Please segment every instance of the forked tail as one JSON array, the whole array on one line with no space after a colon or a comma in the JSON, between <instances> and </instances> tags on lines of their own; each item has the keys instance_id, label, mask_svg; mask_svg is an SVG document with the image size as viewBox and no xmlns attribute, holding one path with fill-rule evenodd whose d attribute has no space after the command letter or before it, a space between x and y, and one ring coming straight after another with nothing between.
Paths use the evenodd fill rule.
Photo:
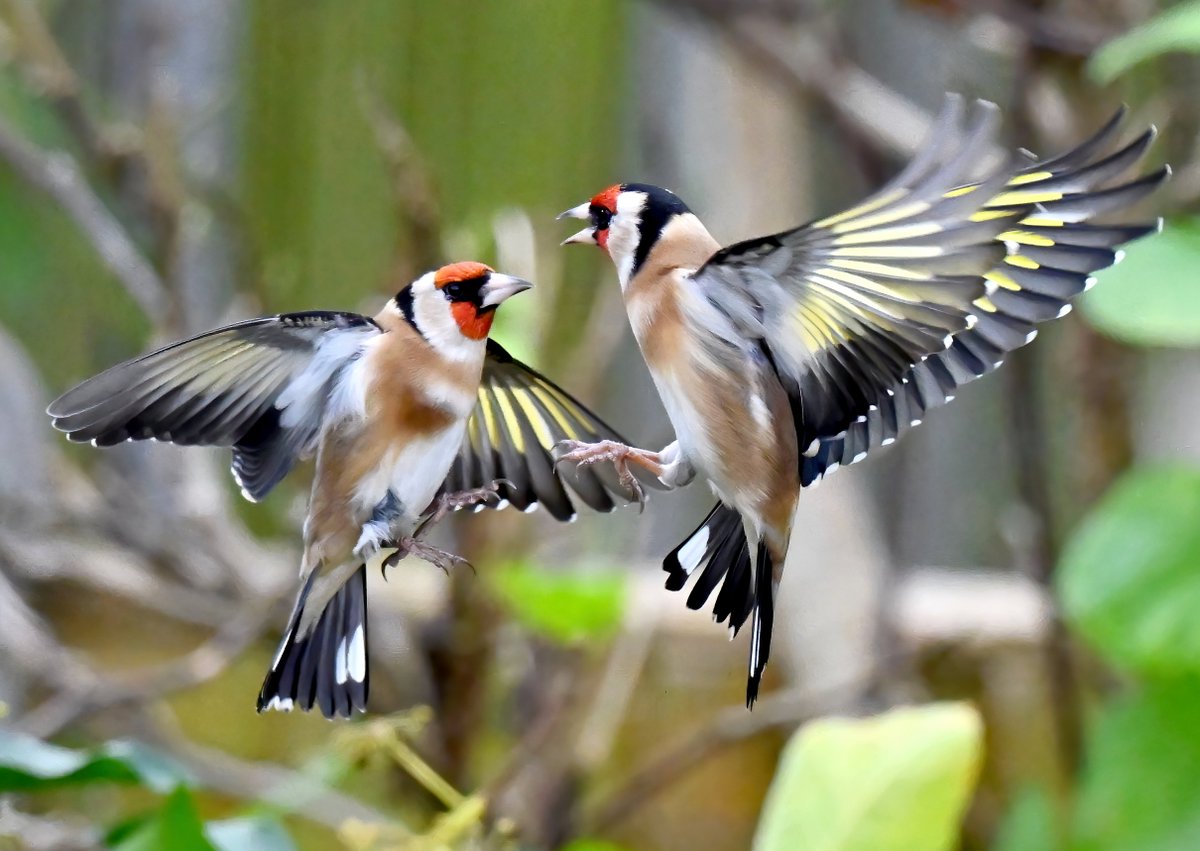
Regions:
<instances>
[{"instance_id":1,"label":"forked tail","mask_svg":"<svg viewBox=\"0 0 1200 851\"><path fill-rule=\"evenodd\" d=\"M309 711L315 704L326 718L349 717L354 710L365 711L369 685L367 641L366 569L363 564L328 602L314 626L304 635L298 634L298 627L317 572L313 571L300 594L257 701L257 711L272 710L290 711L294 707Z\"/></svg>"},{"instance_id":2,"label":"forked tail","mask_svg":"<svg viewBox=\"0 0 1200 851\"><path fill-rule=\"evenodd\" d=\"M713 609L714 620L719 623L728 622L732 635L736 634L752 613L749 667L746 695L747 707L752 707L757 698L762 676L769 658L773 618L774 590L774 560L764 542L758 542L752 559L742 519L737 511L719 502L701 524L664 559L663 567L668 574L666 588L675 591L681 590L692 577L697 577L685 602L690 609L701 609L720 583Z\"/></svg>"}]
</instances>

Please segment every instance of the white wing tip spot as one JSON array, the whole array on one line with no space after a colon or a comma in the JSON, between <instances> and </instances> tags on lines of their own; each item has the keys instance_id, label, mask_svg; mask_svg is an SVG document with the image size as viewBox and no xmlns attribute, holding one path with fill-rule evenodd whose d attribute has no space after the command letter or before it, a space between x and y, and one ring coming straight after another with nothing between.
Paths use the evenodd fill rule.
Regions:
<instances>
[{"instance_id":1,"label":"white wing tip spot","mask_svg":"<svg viewBox=\"0 0 1200 851\"><path fill-rule=\"evenodd\" d=\"M1085 279L1084 284L1084 291L1089 290L1095 286L1097 282L1097 277L1088 275Z\"/></svg>"},{"instance_id":2,"label":"white wing tip spot","mask_svg":"<svg viewBox=\"0 0 1200 851\"><path fill-rule=\"evenodd\" d=\"M1114 256L1113 263L1114 266L1120 263L1125 259L1126 253L1123 249L1119 249L1114 252Z\"/></svg>"},{"instance_id":3,"label":"white wing tip spot","mask_svg":"<svg viewBox=\"0 0 1200 851\"><path fill-rule=\"evenodd\" d=\"M1064 304L1057 314L1055 318L1061 318L1069 314L1072 310L1072 305L1068 303Z\"/></svg>"},{"instance_id":4,"label":"white wing tip spot","mask_svg":"<svg viewBox=\"0 0 1200 851\"><path fill-rule=\"evenodd\" d=\"M806 457L814 457L820 449L820 443L819 439L814 439L804 450L802 454Z\"/></svg>"},{"instance_id":5,"label":"white wing tip spot","mask_svg":"<svg viewBox=\"0 0 1200 851\"><path fill-rule=\"evenodd\" d=\"M918 418L919 419L912 419L910 422L910 427L915 427L919 426L922 422L922 420Z\"/></svg>"},{"instance_id":6,"label":"white wing tip spot","mask_svg":"<svg viewBox=\"0 0 1200 851\"><path fill-rule=\"evenodd\" d=\"M897 438L890 436L882 439L881 442L881 446L886 446L890 445L894 443Z\"/></svg>"},{"instance_id":7,"label":"white wing tip spot","mask_svg":"<svg viewBox=\"0 0 1200 851\"><path fill-rule=\"evenodd\" d=\"M852 464L857 463L867 457L867 451L861 451L854 456L850 463Z\"/></svg>"},{"instance_id":8,"label":"white wing tip spot","mask_svg":"<svg viewBox=\"0 0 1200 851\"><path fill-rule=\"evenodd\" d=\"M1029 344L1038 336L1038 330L1033 328L1025 337L1024 343Z\"/></svg>"},{"instance_id":9,"label":"white wing tip spot","mask_svg":"<svg viewBox=\"0 0 1200 851\"><path fill-rule=\"evenodd\" d=\"M265 710L272 711L291 712L295 702L290 698L282 698L276 694L266 705Z\"/></svg>"}]
</instances>

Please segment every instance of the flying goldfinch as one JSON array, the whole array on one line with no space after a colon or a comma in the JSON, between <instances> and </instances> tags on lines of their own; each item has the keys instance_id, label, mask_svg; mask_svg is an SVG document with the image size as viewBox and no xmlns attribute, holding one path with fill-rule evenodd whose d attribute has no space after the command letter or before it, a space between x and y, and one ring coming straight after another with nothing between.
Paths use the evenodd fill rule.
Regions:
<instances>
[{"instance_id":1,"label":"flying goldfinch","mask_svg":"<svg viewBox=\"0 0 1200 851\"><path fill-rule=\"evenodd\" d=\"M304 526L301 591L257 701L258 710L318 707L327 718L366 708L368 690L366 563L390 547L385 565L408 553L447 568L460 559L418 540L423 528L450 509L510 503L524 510L540 504L561 521L575 517L569 489L593 509L610 512L625 493L614 479L554 466L551 451L560 439L618 439L608 426L555 384L517 361L488 337L498 305L532 285L475 262L461 262L427 273L400 291L373 319L353 313L314 311L255 319L220 328L115 366L68 391L47 408L55 426L74 440L107 446L128 440L154 439L178 444L232 446L232 473L248 500L261 500L300 460L316 454L316 471Z\"/></svg>"},{"instance_id":2,"label":"flying goldfinch","mask_svg":"<svg viewBox=\"0 0 1200 851\"><path fill-rule=\"evenodd\" d=\"M615 263L630 323L677 438L659 453L610 442L568 442L560 459L585 464L611 460L629 481L630 462L652 472L668 487L684 485L700 474L719 501L698 528L666 557L667 587L676 591L695 578L686 604L699 609L717 591L713 616L736 632L751 618L747 705L753 706L769 656L773 611L800 490L842 464L854 463L919 423L929 409L951 400L959 386L996 368L1007 354L1033 340L1036 324L1068 313L1071 299L1092 285L1091 273L1119 260L1118 246L1158 229L1160 222L1107 226L1090 220L1142 200L1168 177L1168 168L1122 183L1154 138L1153 127L1123 146L1114 145L1121 112L1091 139L1063 156L1024 166L1011 161L980 175L980 164L993 147L998 114L991 104L977 103L969 116L960 99L950 98L924 148L896 178L856 207L795 229L722 247L681 200L666 189L644 184L616 184L559 216L587 220L587 226L563 242L598 245Z\"/></svg>"}]
</instances>

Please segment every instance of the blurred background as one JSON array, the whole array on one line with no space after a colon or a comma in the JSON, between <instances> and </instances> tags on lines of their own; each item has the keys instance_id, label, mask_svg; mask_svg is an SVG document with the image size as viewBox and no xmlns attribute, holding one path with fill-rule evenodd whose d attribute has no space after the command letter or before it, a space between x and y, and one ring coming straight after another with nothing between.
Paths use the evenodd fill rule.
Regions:
<instances>
[{"instance_id":1,"label":"blurred background","mask_svg":"<svg viewBox=\"0 0 1200 851\"><path fill-rule=\"evenodd\" d=\"M606 3L334 0L1 0L0 22L0 847L248 849L416 848L725 849L1200 849L1200 164L1200 3L1138 0L615 0ZM538 283L501 311L494 337L591 404L638 445L661 447L672 434L629 333L612 267L598 251L560 250L555 214L617 181L648 181L676 189L723 243L792 226L850 204L896 171L919 144L947 89L1001 104L1006 142L1048 156L1083 140L1126 102L1127 139L1153 121L1162 132L1145 167L1173 163L1175 178L1129 221L1165 214L1167 231L1139 242L1068 317L897 445L805 492L781 596L765 696L751 714L742 707L746 645L662 588L661 557L701 520L712 499L701 485L568 527L510 511L455 518L438 537L478 566L449 575L411 559L371 581L372 715L352 724L253 711L253 701L293 598L307 481L303 470L254 507L238 497L222 451L128 444L105 451L66 444L42 415L47 400L102 368L178 337L248 316L316 308L374 311L405 282L445 260L475 258Z\"/></svg>"}]
</instances>

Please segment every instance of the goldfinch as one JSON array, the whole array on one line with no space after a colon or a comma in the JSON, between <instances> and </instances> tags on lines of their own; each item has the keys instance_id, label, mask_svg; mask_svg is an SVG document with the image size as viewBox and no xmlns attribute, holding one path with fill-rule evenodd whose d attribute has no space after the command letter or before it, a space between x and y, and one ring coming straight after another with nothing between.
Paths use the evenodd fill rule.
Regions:
<instances>
[{"instance_id":1,"label":"goldfinch","mask_svg":"<svg viewBox=\"0 0 1200 851\"><path fill-rule=\"evenodd\" d=\"M72 440L107 446L128 440L154 439L178 444L232 446L232 476L250 501L262 499L301 459L316 455L316 469L305 523L300 593L258 698L258 710L318 707L327 718L365 710L368 693L366 565L384 549L394 548L384 565L410 553L446 568L459 559L417 540L424 526L456 507L512 504L524 511L540 504L561 521L575 516L570 491L595 510L610 511L625 494L614 479L554 467L551 450L560 439L617 439L611 428L555 384L516 360L488 337L497 306L532 285L475 262L461 262L427 273L400 291L373 319L352 313L319 311L285 314L235 323L118 365L66 392L47 408L54 425Z\"/></svg>"},{"instance_id":2,"label":"goldfinch","mask_svg":"<svg viewBox=\"0 0 1200 851\"><path fill-rule=\"evenodd\" d=\"M959 98L950 98L922 152L893 180L858 206L795 229L722 248L685 204L670 191L644 184L618 184L560 215L589 222L563 244L596 244L614 261L632 329L678 439L657 453L614 443L565 443L560 461L633 463L650 471L670 488L701 475L719 500L704 522L664 559L668 589L679 590L694 577L687 605L700 609L717 588L713 616L736 632L752 617L746 704L753 707L770 650L773 609L800 491L840 465L856 462L920 422L928 410L951 399L959 386L997 368L1007 353L1033 340L1038 323L1067 314L1071 299L1092 284L1091 274L1120 258L1116 247L1159 228L1159 222L1114 226L1091 224L1091 218L1139 201L1168 177L1167 167L1126 183L1119 180L1142 156L1154 137L1153 127L1123 147L1114 145L1120 112L1092 139L1059 158L1025 165L1012 161L981 175L979 165L994 142L997 110L982 102L968 112Z\"/></svg>"}]
</instances>

